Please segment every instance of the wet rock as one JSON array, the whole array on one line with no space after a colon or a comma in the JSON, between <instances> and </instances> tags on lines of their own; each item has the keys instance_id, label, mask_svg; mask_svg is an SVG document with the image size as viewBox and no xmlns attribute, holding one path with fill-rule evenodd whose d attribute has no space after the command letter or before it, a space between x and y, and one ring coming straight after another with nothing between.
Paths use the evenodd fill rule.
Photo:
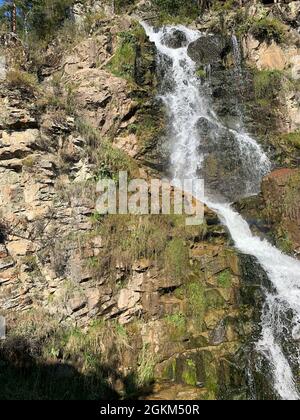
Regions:
<instances>
[{"instance_id":1,"label":"wet rock","mask_svg":"<svg viewBox=\"0 0 300 420\"><path fill-rule=\"evenodd\" d=\"M181 48L187 45L187 39L185 33L177 29L176 29L171 32L172 33L167 33L164 37L163 41L166 46L170 48L176 49Z\"/></svg>"},{"instance_id":2,"label":"wet rock","mask_svg":"<svg viewBox=\"0 0 300 420\"><path fill-rule=\"evenodd\" d=\"M222 61L230 49L230 43L224 38L219 36L212 35L208 36L202 36L197 40L189 44L188 51L189 56L199 65L206 65L216 63Z\"/></svg>"},{"instance_id":3,"label":"wet rock","mask_svg":"<svg viewBox=\"0 0 300 420\"><path fill-rule=\"evenodd\" d=\"M210 344L214 346L216 346L221 344L225 341L226 337L226 328L224 322L222 321L212 332L210 335Z\"/></svg>"},{"instance_id":4,"label":"wet rock","mask_svg":"<svg viewBox=\"0 0 300 420\"><path fill-rule=\"evenodd\" d=\"M200 117L198 121L196 126L200 133L204 135L207 135L216 128L216 125L208 119L204 117Z\"/></svg>"}]
</instances>

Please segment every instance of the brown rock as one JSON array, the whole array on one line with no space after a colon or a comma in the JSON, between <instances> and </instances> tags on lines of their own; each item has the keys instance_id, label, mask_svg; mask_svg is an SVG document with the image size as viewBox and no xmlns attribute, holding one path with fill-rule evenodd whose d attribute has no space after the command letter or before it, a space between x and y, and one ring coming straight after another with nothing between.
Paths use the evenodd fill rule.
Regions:
<instances>
[{"instance_id":1,"label":"brown rock","mask_svg":"<svg viewBox=\"0 0 300 420\"><path fill-rule=\"evenodd\" d=\"M272 222L278 230L286 233L289 241L290 241L294 249L297 250L300 246L300 169L281 169L273 172L263 179L262 190L264 200L268 211L268 215Z\"/></svg>"}]
</instances>

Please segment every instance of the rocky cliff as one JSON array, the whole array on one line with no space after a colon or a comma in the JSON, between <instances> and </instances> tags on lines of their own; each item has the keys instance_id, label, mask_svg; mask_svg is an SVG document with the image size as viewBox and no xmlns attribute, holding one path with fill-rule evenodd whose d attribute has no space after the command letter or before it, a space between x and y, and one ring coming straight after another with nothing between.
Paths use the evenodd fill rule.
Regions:
<instances>
[{"instance_id":1,"label":"rocky cliff","mask_svg":"<svg viewBox=\"0 0 300 420\"><path fill-rule=\"evenodd\" d=\"M120 169L144 179L164 176L168 157L164 139L166 127L162 104L156 99L156 88L160 81L156 76L155 50L137 21L137 15L153 20L155 11L148 1L115 10L108 1L76 2L72 10L73 22L42 53L38 62L19 38L13 35L2 35L0 41L0 304L8 325L8 338L0 350L5 370L0 376L3 396L15 397L15 383L21 384L24 398L32 397L32 384L40 371L58 388L49 390L42 382L34 392L37 398L57 397L66 390L58 379L72 382L69 398L127 397L141 395L159 399L206 399L249 398L249 387L246 381L247 355L257 328L264 276L257 274L255 261L237 254L228 235L213 212L206 208L204 226L187 228L182 217L99 216L96 211L95 181L101 176L113 177ZM229 124L239 118L238 105L232 94L233 89L239 102L245 104L245 123L284 170L272 174L264 180L260 214L252 214L248 204L242 204L249 219L261 220L261 214L268 216L268 226L290 253L299 251L299 195L297 166L299 162L299 35L297 30L300 2L268 7L254 4L232 11L221 2L217 7L190 21L190 25L211 34L205 39L206 45L196 45L191 54L194 58L207 54L207 68L199 68L199 78L210 77L215 110ZM220 173L218 162L212 159L205 169L213 185L222 178L227 186L233 172ZM234 31L239 40L244 72L237 85L237 64L231 36ZM265 24L259 26L256 19L259 13ZM14 384L8 379L11 374L18 378Z\"/></svg>"}]
</instances>

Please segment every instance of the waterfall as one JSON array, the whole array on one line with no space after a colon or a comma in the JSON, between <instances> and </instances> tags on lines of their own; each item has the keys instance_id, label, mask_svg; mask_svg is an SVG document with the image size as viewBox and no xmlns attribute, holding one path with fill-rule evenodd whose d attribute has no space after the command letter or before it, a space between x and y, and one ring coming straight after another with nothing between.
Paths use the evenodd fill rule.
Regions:
<instances>
[{"instance_id":1,"label":"waterfall","mask_svg":"<svg viewBox=\"0 0 300 420\"><path fill-rule=\"evenodd\" d=\"M242 56L240 48L239 42L235 34L233 34L232 37L232 43L234 60L235 68L237 73L240 78L242 78Z\"/></svg>"},{"instance_id":2,"label":"waterfall","mask_svg":"<svg viewBox=\"0 0 300 420\"><path fill-rule=\"evenodd\" d=\"M259 192L262 177L271 170L270 161L256 141L240 127L229 128L224 125L212 109L208 92L196 75L196 65L188 54L188 45L202 36L200 32L189 29L183 26L170 26L155 30L146 23L142 23L151 41L155 43L158 53L158 70L163 76L160 96L166 106L170 123L170 155L171 177L176 178L196 178L202 173L207 184L203 169L210 153L221 153L220 163L224 157L222 147L230 145L232 150L226 149L226 153L230 155L230 169L234 172L238 187L231 189L228 195L224 184L213 183L209 182L206 203L211 208L216 211L224 225L228 228L238 250L243 253L255 257L270 279L273 290L267 292L261 323L261 336L256 346L256 352L267 361L273 380L273 388L280 399L287 400L299 400L300 398L291 367L296 363L299 371L300 362L296 355L293 359L285 350L286 335L289 331L296 349L300 338L300 263L292 258L285 255L266 241L254 236L245 220L231 208L226 197L234 195L240 196L239 190L243 189L242 195L248 196ZM169 48L165 40L175 31L181 31L187 40L177 48ZM218 148L218 142L223 146ZM211 142L214 147L209 147Z\"/></svg>"},{"instance_id":3,"label":"waterfall","mask_svg":"<svg viewBox=\"0 0 300 420\"><path fill-rule=\"evenodd\" d=\"M240 131L244 130L244 114L242 98L243 98L243 91L245 86L243 77L242 60L242 55L239 42L235 34L233 34L231 38L232 44L233 55L234 63L234 72L236 84L236 93L235 97L236 107L236 112L239 117L239 123Z\"/></svg>"}]
</instances>

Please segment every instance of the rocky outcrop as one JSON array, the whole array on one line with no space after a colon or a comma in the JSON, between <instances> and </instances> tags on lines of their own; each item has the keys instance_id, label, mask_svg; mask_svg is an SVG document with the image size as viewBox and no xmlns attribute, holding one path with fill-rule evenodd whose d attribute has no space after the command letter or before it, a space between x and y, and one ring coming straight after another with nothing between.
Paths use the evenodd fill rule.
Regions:
<instances>
[{"instance_id":1,"label":"rocky outcrop","mask_svg":"<svg viewBox=\"0 0 300 420\"><path fill-rule=\"evenodd\" d=\"M300 206L299 195L300 191L299 187L300 175L300 170L282 169L273 172L264 179L262 186L262 192L266 208L267 215L269 219L274 226L276 233L277 242L285 251L294 253L299 256L300 252Z\"/></svg>"},{"instance_id":2,"label":"rocky outcrop","mask_svg":"<svg viewBox=\"0 0 300 420\"><path fill-rule=\"evenodd\" d=\"M266 238L280 248L286 253L299 257L299 181L299 169L276 169L264 178L262 184L262 193L258 196L245 199L236 204L238 211L242 213L247 220L253 232L257 235L264 239Z\"/></svg>"}]
</instances>

